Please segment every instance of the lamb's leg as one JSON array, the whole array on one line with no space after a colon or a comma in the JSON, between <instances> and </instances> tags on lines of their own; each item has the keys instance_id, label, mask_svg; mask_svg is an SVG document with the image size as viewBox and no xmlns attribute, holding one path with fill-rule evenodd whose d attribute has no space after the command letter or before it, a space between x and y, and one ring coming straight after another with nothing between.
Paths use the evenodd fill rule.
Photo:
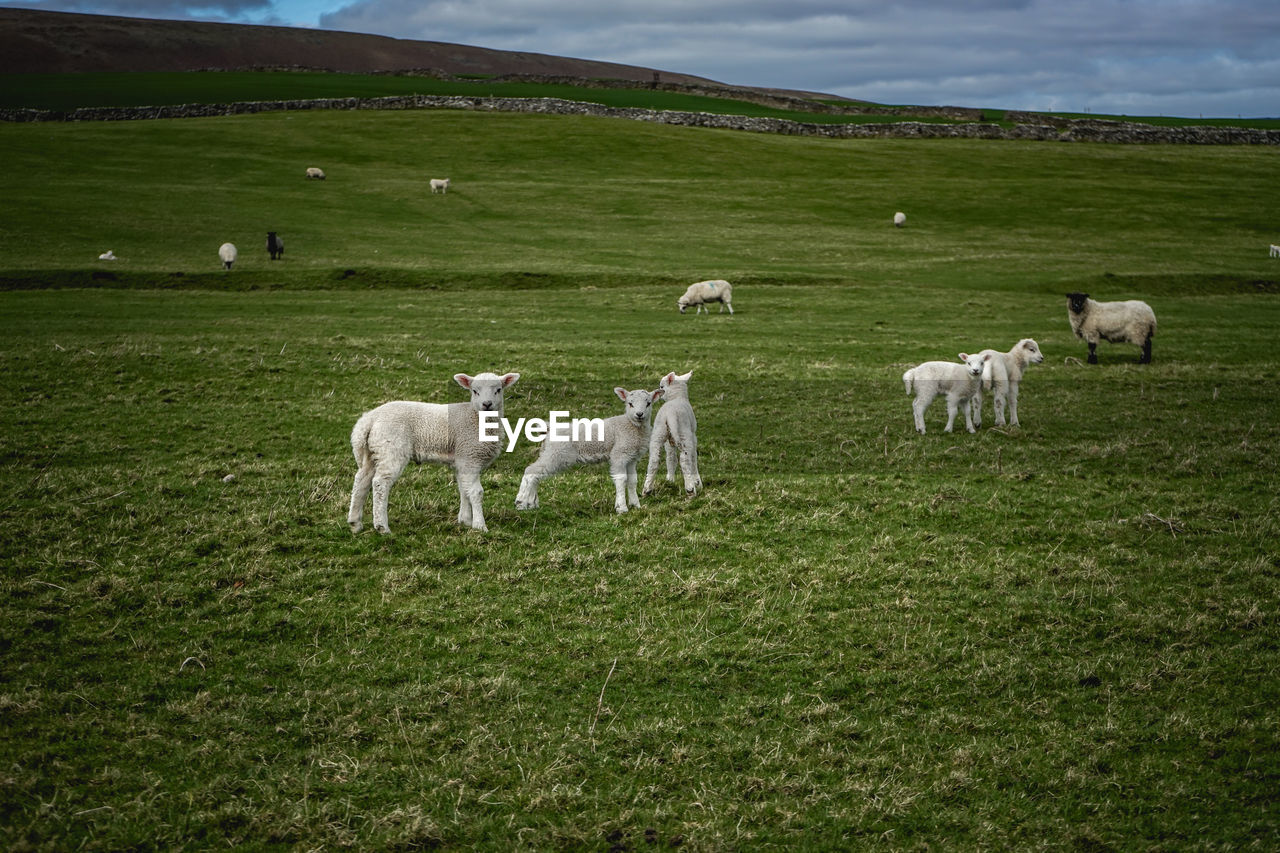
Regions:
<instances>
[{"instance_id":1,"label":"lamb's leg","mask_svg":"<svg viewBox=\"0 0 1280 853\"><path fill-rule=\"evenodd\" d=\"M679 459L686 495L694 495L701 487L701 482L697 467L697 459L696 440L688 440L680 450Z\"/></svg>"},{"instance_id":2,"label":"lamb's leg","mask_svg":"<svg viewBox=\"0 0 1280 853\"><path fill-rule=\"evenodd\" d=\"M916 396L913 401L913 412L916 430L920 434L925 434L924 413L936 394L936 383L926 381L916 383Z\"/></svg>"},{"instance_id":3,"label":"lamb's leg","mask_svg":"<svg viewBox=\"0 0 1280 853\"><path fill-rule=\"evenodd\" d=\"M944 432L951 433L953 429L954 422L959 409L959 400L950 394L946 394L946 402L948 417ZM966 405L965 416L971 428L971 419Z\"/></svg>"},{"instance_id":4,"label":"lamb's leg","mask_svg":"<svg viewBox=\"0 0 1280 853\"><path fill-rule=\"evenodd\" d=\"M666 478L668 482L674 482L677 466L677 449L679 445L673 440L669 440L664 443L663 449L666 455Z\"/></svg>"},{"instance_id":5,"label":"lamb's leg","mask_svg":"<svg viewBox=\"0 0 1280 853\"><path fill-rule=\"evenodd\" d=\"M376 531L382 534L390 534L388 515L389 493L407 464L407 460L380 460L376 465L372 480L373 506L373 522Z\"/></svg>"},{"instance_id":6,"label":"lamb's leg","mask_svg":"<svg viewBox=\"0 0 1280 853\"><path fill-rule=\"evenodd\" d=\"M964 408L967 432L975 434L976 430L971 414L971 410L969 406L965 405L966 401L960 401L960 406Z\"/></svg>"},{"instance_id":7,"label":"lamb's leg","mask_svg":"<svg viewBox=\"0 0 1280 853\"><path fill-rule=\"evenodd\" d=\"M457 483L460 500L458 523L483 532L487 531L482 505L483 493L483 488L480 477L480 471L463 468L457 471Z\"/></svg>"},{"instance_id":8,"label":"lamb's leg","mask_svg":"<svg viewBox=\"0 0 1280 853\"><path fill-rule=\"evenodd\" d=\"M627 502L632 507L640 507L640 502L637 493L637 483L638 479L637 470L637 461L633 459L626 464Z\"/></svg>"},{"instance_id":9,"label":"lamb's leg","mask_svg":"<svg viewBox=\"0 0 1280 853\"><path fill-rule=\"evenodd\" d=\"M644 495L648 495L653 492L661 453L665 444L667 432L667 427L665 422L657 424L651 436L649 450L649 456L643 490Z\"/></svg>"},{"instance_id":10,"label":"lamb's leg","mask_svg":"<svg viewBox=\"0 0 1280 853\"><path fill-rule=\"evenodd\" d=\"M1019 426L1017 407L1018 393L1018 384L1011 382L1008 391L1008 402L1010 417L1010 426Z\"/></svg>"},{"instance_id":11,"label":"lamb's leg","mask_svg":"<svg viewBox=\"0 0 1280 853\"><path fill-rule=\"evenodd\" d=\"M981 427L982 408L982 395L980 387L970 398L968 402L968 408L972 415L973 422L976 426ZM997 423L999 423L998 406L996 402L997 410Z\"/></svg>"},{"instance_id":12,"label":"lamb's leg","mask_svg":"<svg viewBox=\"0 0 1280 853\"><path fill-rule=\"evenodd\" d=\"M627 484L627 474L625 462L610 460L610 476L615 486L615 511L620 514L628 512L628 508L626 492Z\"/></svg>"},{"instance_id":13,"label":"lamb's leg","mask_svg":"<svg viewBox=\"0 0 1280 853\"><path fill-rule=\"evenodd\" d=\"M1007 397L1012 389L1010 385L1010 391L1006 391L999 389L995 390L993 402L995 417L995 426L1006 426L1006 420L1005 413L1006 409ZM981 426L980 422L975 425ZM1014 422L1016 425L1016 417Z\"/></svg>"},{"instance_id":14,"label":"lamb's leg","mask_svg":"<svg viewBox=\"0 0 1280 853\"><path fill-rule=\"evenodd\" d=\"M537 459L526 467L517 496L515 505L518 510L532 509L539 507L538 485L541 480L554 475L572 466L576 459L572 445L554 444L548 442L543 445L543 450ZM561 447L569 448L570 453L559 455L553 451Z\"/></svg>"},{"instance_id":15,"label":"lamb's leg","mask_svg":"<svg viewBox=\"0 0 1280 853\"><path fill-rule=\"evenodd\" d=\"M366 458L365 462L359 467L354 480L348 519L348 523L353 533L359 533L363 528L363 509L371 486L374 473L374 466L372 460Z\"/></svg>"}]
</instances>

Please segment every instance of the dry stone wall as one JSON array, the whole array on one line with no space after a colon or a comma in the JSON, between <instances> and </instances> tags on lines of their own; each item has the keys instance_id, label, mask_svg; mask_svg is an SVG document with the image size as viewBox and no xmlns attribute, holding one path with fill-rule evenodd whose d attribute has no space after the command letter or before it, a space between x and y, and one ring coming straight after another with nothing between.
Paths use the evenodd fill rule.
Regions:
<instances>
[{"instance_id":1,"label":"dry stone wall","mask_svg":"<svg viewBox=\"0 0 1280 853\"><path fill-rule=\"evenodd\" d=\"M1016 122L1012 128L983 122L945 123L907 121L843 124L802 122L773 118L613 107L562 99L411 95L374 98L352 98L243 102L228 104L196 104L147 107L106 107L80 108L72 111L0 110L0 120L14 122L67 121L120 121L225 116L281 111L322 110L416 110L437 109L598 116L685 126L729 129L750 132L840 138L950 138L1027 140L1137 144L1252 145L1280 145L1280 131L1229 127L1160 127L1127 122L1053 119L1035 114L1006 114Z\"/></svg>"}]
</instances>

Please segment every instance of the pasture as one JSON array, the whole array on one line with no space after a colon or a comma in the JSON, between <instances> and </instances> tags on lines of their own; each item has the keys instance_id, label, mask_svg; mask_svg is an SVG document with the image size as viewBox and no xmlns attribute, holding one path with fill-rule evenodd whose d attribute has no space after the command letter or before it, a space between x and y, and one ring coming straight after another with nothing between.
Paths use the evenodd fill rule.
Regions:
<instances>
[{"instance_id":1,"label":"pasture","mask_svg":"<svg viewBox=\"0 0 1280 853\"><path fill-rule=\"evenodd\" d=\"M428 113L275 115L97 125L0 125L7 203L0 211L0 518L0 843L9 848L742 849L1268 849L1280 845L1280 593L1277 369L1277 153L1271 150L889 140L832 142L568 117ZM487 535L455 526L456 492L446 469L412 467L391 494L392 537L347 532L351 424L386 399L463 400L454 372L520 371L507 416L615 415L614 385L654 388L661 373L692 369L705 491L690 500L670 485L619 517L605 470L579 469L543 483L540 510L517 513L513 498L534 444L503 455L484 476ZM900 376L905 367L1030 336L1047 356L1024 380L1018 428L943 435L941 400L916 436ZM1148 300L1160 318L1152 365L1136 365L1137 348L1101 344L1096 367L1069 333L1063 292ZM688 282L713 276L734 281L735 315L679 316L674 303ZM219 271L216 247L228 239L241 249L235 270ZM266 230L286 238L285 259L266 259ZM451 177L449 195L430 195L428 178Z\"/></svg>"}]
</instances>

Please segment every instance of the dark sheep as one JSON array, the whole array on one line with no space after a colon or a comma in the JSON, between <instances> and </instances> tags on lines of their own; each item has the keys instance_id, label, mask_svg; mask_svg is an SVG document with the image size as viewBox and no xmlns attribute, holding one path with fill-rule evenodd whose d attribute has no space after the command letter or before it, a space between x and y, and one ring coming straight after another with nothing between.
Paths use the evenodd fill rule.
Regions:
<instances>
[{"instance_id":1,"label":"dark sheep","mask_svg":"<svg viewBox=\"0 0 1280 853\"><path fill-rule=\"evenodd\" d=\"M275 260L282 257L284 252L284 245L283 240L274 230L267 233L267 249L272 260Z\"/></svg>"}]
</instances>

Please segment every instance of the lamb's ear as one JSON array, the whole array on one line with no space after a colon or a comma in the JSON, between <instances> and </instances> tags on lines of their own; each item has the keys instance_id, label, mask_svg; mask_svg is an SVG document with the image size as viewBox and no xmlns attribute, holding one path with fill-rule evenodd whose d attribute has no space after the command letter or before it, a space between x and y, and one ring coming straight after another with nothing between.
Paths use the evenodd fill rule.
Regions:
<instances>
[{"instance_id":1,"label":"lamb's ear","mask_svg":"<svg viewBox=\"0 0 1280 853\"><path fill-rule=\"evenodd\" d=\"M657 401L660 398L664 396L664 389L661 387L651 393L651 402Z\"/></svg>"},{"instance_id":2,"label":"lamb's ear","mask_svg":"<svg viewBox=\"0 0 1280 853\"><path fill-rule=\"evenodd\" d=\"M688 381L692 375L692 370L682 375L675 376L676 381Z\"/></svg>"},{"instance_id":3,"label":"lamb's ear","mask_svg":"<svg viewBox=\"0 0 1280 853\"><path fill-rule=\"evenodd\" d=\"M623 401L626 402L627 400L628 394L627 390L621 387L615 387L614 390L615 394Z\"/></svg>"},{"instance_id":4,"label":"lamb's ear","mask_svg":"<svg viewBox=\"0 0 1280 853\"><path fill-rule=\"evenodd\" d=\"M672 382L677 380L678 378L674 372L671 372L662 378L661 383L668 384Z\"/></svg>"},{"instance_id":5,"label":"lamb's ear","mask_svg":"<svg viewBox=\"0 0 1280 853\"><path fill-rule=\"evenodd\" d=\"M473 377L463 373L454 374L454 380L463 388L470 390Z\"/></svg>"},{"instance_id":6,"label":"lamb's ear","mask_svg":"<svg viewBox=\"0 0 1280 853\"><path fill-rule=\"evenodd\" d=\"M960 361L964 361L967 362L969 355L965 353L961 352L959 356Z\"/></svg>"},{"instance_id":7,"label":"lamb's ear","mask_svg":"<svg viewBox=\"0 0 1280 853\"><path fill-rule=\"evenodd\" d=\"M502 378L502 387L505 389L516 383L520 377L520 373L507 373Z\"/></svg>"},{"instance_id":8,"label":"lamb's ear","mask_svg":"<svg viewBox=\"0 0 1280 853\"><path fill-rule=\"evenodd\" d=\"M983 362L990 362L992 359L992 353L988 353L983 356Z\"/></svg>"}]
</instances>

